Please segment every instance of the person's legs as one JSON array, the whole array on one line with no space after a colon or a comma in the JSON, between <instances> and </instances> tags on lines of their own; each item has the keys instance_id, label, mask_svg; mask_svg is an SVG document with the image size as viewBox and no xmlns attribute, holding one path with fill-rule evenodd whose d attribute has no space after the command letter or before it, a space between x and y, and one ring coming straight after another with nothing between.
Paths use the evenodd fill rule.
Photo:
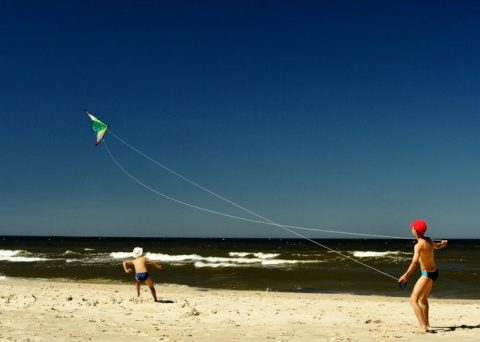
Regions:
<instances>
[{"instance_id":1,"label":"person's legs","mask_svg":"<svg viewBox=\"0 0 480 342\"><path fill-rule=\"evenodd\" d=\"M141 282L137 280L136 279L136 284L137 296L140 296L140 288Z\"/></svg>"},{"instance_id":2,"label":"person's legs","mask_svg":"<svg viewBox=\"0 0 480 342\"><path fill-rule=\"evenodd\" d=\"M423 313L424 319L428 330L429 326L430 328L429 319L429 308L428 297L433 285L433 281L428 281L423 292L419 298Z\"/></svg>"},{"instance_id":3,"label":"person's legs","mask_svg":"<svg viewBox=\"0 0 480 342\"><path fill-rule=\"evenodd\" d=\"M419 330L423 332L428 331L428 310L429 310L427 297L429 293L432 286L433 281L427 277L421 276L418 280L413 290L410 298L410 302L419 323ZM422 306L419 303L421 300Z\"/></svg>"},{"instance_id":4,"label":"person's legs","mask_svg":"<svg viewBox=\"0 0 480 342\"><path fill-rule=\"evenodd\" d=\"M154 287L153 282L151 278L152 277L148 277L145 281L146 283L149 287L151 291L151 293L156 303L157 300L156 291Z\"/></svg>"}]
</instances>

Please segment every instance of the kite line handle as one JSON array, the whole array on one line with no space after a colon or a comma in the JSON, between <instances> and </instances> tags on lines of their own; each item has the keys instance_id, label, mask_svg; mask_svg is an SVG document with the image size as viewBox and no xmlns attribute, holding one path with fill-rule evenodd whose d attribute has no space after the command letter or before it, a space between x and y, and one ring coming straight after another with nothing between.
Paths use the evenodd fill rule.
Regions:
<instances>
[{"instance_id":1,"label":"kite line handle","mask_svg":"<svg viewBox=\"0 0 480 342\"><path fill-rule=\"evenodd\" d=\"M407 284L407 282L398 282L399 287L402 289L406 288Z\"/></svg>"}]
</instances>

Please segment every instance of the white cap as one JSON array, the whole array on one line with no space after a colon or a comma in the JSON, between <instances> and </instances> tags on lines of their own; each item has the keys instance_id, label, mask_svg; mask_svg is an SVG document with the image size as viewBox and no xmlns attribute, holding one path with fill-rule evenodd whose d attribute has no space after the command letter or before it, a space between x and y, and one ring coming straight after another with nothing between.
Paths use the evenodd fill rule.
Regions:
<instances>
[{"instance_id":1,"label":"white cap","mask_svg":"<svg viewBox=\"0 0 480 342\"><path fill-rule=\"evenodd\" d=\"M136 258L137 258L143 255L143 249L139 247L135 247L133 251L133 257Z\"/></svg>"}]
</instances>

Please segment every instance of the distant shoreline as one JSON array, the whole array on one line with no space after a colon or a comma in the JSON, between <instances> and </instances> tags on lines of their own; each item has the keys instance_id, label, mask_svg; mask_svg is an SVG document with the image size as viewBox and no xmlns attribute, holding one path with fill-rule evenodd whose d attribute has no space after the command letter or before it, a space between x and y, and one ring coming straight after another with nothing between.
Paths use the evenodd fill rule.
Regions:
<instances>
[{"instance_id":1,"label":"distant shoreline","mask_svg":"<svg viewBox=\"0 0 480 342\"><path fill-rule=\"evenodd\" d=\"M287 291L267 290L237 289L219 288L197 287L179 284L168 284L159 282L155 283L155 287L168 288L188 289L193 291L206 292L220 292L227 291L243 293L265 293L288 294L294 295L325 296L347 296L364 298L393 299L408 302L411 291L411 289L403 293L403 296L398 296L371 294L355 294L347 292L336 292L332 293L316 292ZM134 283L131 281L113 281L105 279L79 279L79 280L63 278L39 278L17 277L10 277L0 276L0 283L34 283L53 283L64 284L97 285L120 286L131 287ZM463 298L459 299L451 298L436 298L433 293L430 297L431 301L451 303L480 302L480 299L472 298Z\"/></svg>"}]
</instances>

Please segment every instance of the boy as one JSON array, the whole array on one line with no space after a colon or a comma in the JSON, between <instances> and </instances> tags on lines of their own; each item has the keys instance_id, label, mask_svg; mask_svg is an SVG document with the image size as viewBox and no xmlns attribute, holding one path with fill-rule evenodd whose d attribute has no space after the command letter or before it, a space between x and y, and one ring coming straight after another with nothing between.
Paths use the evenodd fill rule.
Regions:
<instances>
[{"instance_id":1,"label":"boy","mask_svg":"<svg viewBox=\"0 0 480 342\"><path fill-rule=\"evenodd\" d=\"M440 243L436 243L430 238L424 236L427 229L427 225L425 221L421 220L416 220L409 225L412 227L412 234L417 238L417 243L414 248L414 255L411 263L406 273L399 278L399 282L406 283L409 277L415 269L419 262L422 273L415 285L410 298L410 302L412 306L419 323L419 331L424 333L428 331L429 325L429 309L428 296L432 287L433 283L438 277L438 270L435 263L434 256L434 249L440 249L446 246L448 241L444 240Z\"/></svg>"},{"instance_id":2,"label":"boy","mask_svg":"<svg viewBox=\"0 0 480 342\"><path fill-rule=\"evenodd\" d=\"M164 268L160 265L153 261L143 255L143 249L139 247L135 247L133 251L133 257L136 258L132 261L124 261L123 266L126 273L132 273L132 269L126 267L132 265L133 265L136 273L135 275L136 281L137 296L140 296L140 288L141 282L145 282L149 287L155 302L157 302L156 292L151 278L148 273L146 263L154 265L157 269L161 270Z\"/></svg>"}]
</instances>

